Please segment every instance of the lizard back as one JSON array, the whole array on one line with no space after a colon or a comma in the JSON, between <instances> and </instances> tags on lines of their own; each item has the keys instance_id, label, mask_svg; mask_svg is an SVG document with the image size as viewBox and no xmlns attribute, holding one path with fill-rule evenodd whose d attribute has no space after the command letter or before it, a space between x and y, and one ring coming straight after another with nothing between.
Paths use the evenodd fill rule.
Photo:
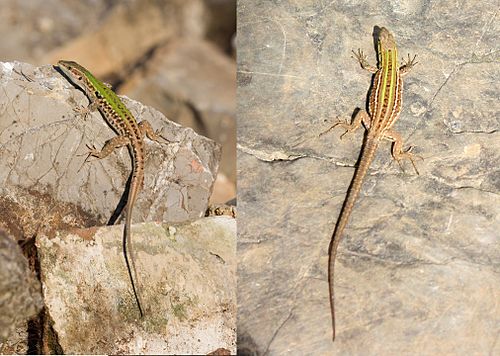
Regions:
<instances>
[{"instance_id":1,"label":"lizard back","mask_svg":"<svg viewBox=\"0 0 500 356\"><path fill-rule=\"evenodd\" d=\"M389 129L390 129L398 118L401 111L402 103L402 89L403 85L402 78L399 72L398 55L397 48L393 36L383 27L380 32L378 45L379 69L375 74L370 92L369 101L370 126L368 131L373 133L372 135L380 137Z\"/></svg>"}]
</instances>

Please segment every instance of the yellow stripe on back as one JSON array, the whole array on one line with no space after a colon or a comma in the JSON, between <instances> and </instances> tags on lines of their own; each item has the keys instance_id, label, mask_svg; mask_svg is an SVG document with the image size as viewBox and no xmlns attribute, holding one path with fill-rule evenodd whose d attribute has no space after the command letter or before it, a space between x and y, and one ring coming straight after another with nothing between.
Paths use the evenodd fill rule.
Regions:
<instances>
[{"instance_id":1,"label":"yellow stripe on back","mask_svg":"<svg viewBox=\"0 0 500 356\"><path fill-rule=\"evenodd\" d=\"M396 64L397 56L397 50L395 49L391 51L390 50L391 58L391 81L389 91L388 105L387 112L388 113L392 114L393 108L394 99L396 83L396 68L397 62Z\"/></svg>"},{"instance_id":2,"label":"yellow stripe on back","mask_svg":"<svg viewBox=\"0 0 500 356\"><path fill-rule=\"evenodd\" d=\"M378 118L381 115L385 105L384 106L385 100L385 96L387 84L388 68L389 64L388 51L385 51L382 55L382 72L383 78L382 83L379 83L380 86L381 84L381 88L378 99L379 106L376 114Z\"/></svg>"}]
</instances>

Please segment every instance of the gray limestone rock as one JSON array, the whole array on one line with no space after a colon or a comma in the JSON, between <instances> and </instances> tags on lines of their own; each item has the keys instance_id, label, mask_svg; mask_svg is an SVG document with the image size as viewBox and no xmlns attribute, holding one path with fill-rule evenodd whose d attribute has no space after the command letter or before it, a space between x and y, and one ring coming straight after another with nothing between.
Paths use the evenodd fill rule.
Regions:
<instances>
[{"instance_id":1,"label":"gray limestone rock","mask_svg":"<svg viewBox=\"0 0 500 356\"><path fill-rule=\"evenodd\" d=\"M236 220L230 217L221 216L206 218L182 224L170 224L148 223L134 225L132 231L132 243L129 247L135 263L137 285L145 313L144 318L140 319L131 288L122 253L122 228L117 226L59 232L52 236L38 236L37 245L39 253L45 303L60 345L66 354L204 354L220 348L230 349L234 355L236 344Z\"/></svg>"},{"instance_id":2,"label":"gray limestone rock","mask_svg":"<svg viewBox=\"0 0 500 356\"><path fill-rule=\"evenodd\" d=\"M119 203L131 170L129 154L127 148L121 148L102 160L92 159L84 163L88 150L86 145L94 145L100 149L105 141L116 135L97 111L85 117L73 110L89 105L87 98L51 66L35 67L17 62L0 64L0 83L3 93L0 97L0 155L0 197L17 201L23 209L26 204L18 199L19 195L27 195L26 201L50 196L53 211L65 204L72 204L73 210L80 209L75 215L90 214L102 224L109 220ZM217 171L221 148L214 142L168 120L158 111L123 97L124 102L139 121L148 120L169 142L152 142L146 139L145 181L134 207L133 221L164 221L177 222L200 217L204 215Z\"/></svg>"}]
</instances>

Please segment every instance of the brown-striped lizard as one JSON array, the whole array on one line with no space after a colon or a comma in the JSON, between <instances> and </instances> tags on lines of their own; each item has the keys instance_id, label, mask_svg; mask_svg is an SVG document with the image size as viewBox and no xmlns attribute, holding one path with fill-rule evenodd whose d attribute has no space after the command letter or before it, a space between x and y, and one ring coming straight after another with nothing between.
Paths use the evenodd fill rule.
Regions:
<instances>
[{"instance_id":1,"label":"brown-striped lizard","mask_svg":"<svg viewBox=\"0 0 500 356\"><path fill-rule=\"evenodd\" d=\"M333 336L333 341L335 337L334 281L334 265L338 247L344 230L347 224L354 205L359 193L365 176L381 140L388 140L393 142L392 151L393 158L399 162L404 159L409 159L418 175L413 159L414 155L410 151L412 147L407 150L402 150L403 143L400 134L392 129L401 112L403 83L402 79L412 68L416 63L414 56L412 60L408 54L408 60L399 67L397 49L393 35L385 28L379 28L377 43L378 47L378 67L371 66L362 51L353 52L362 68L374 74L373 82L370 91L368 107L368 113L363 110L359 110L354 117L351 124L344 122L337 122L323 134L338 126L347 130L341 137L347 133L352 133L363 124L366 130L363 146L355 173L342 208L331 240L329 254L329 283Z\"/></svg>"}]
</instances>

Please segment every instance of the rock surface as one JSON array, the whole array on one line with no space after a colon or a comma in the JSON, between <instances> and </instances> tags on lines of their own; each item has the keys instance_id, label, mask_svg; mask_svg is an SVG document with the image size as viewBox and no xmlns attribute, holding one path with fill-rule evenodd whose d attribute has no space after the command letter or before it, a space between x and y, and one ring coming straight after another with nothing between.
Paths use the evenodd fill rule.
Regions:
<instances>
[{"instance_id":1,"label":"rock surface","mask_svg":"<svg viewBox=\"0 0 500 356\"><path fill-rule=\"evenodd\" d=\"M238 256L238 341L240 352L275 355L446 354L500 354L500 265L498 180L500 163L498 119L499 115L499 22L494 20L499 8L492 3L466 4L397 3L380 8L378 3L368 2L361 8L342 2L255 1L243 3L238 8ZM327 274L328 246L362 143L362 130L340 140L340 129L318 138L337 118L348 119L356 107L364 107L371 76L350 57L352 49L363 48L372 64L375 60L372 32L375 25L385 26L394 33L402 56L416 52L419 63L405 79L403 112L395 127L425 160L418 163L419 177L405 164L406 174L391 160L389 144L382 144L368 175L340 246L336 268L337 340L332 344Z\"/></svg>"},{"instance_id":2,"label":"rock surface","mask_svg":"<svg viewBox=\"0 0 500 356\"><path fill-rule=\"evenodd\" d=\"M58 233L54 236L41 236L37 239L45 302L60 344L65 353L74 354L205 354L219 348L229 349L235 355L236 339L236 220L226 216L201 219L193 222L173 225L150 223L133 225L131 250L134 257L140 296L145 310L145 317L138 321L138 315L122 253L122 226L117 226Z\"/></svg>"}]
</instances>

